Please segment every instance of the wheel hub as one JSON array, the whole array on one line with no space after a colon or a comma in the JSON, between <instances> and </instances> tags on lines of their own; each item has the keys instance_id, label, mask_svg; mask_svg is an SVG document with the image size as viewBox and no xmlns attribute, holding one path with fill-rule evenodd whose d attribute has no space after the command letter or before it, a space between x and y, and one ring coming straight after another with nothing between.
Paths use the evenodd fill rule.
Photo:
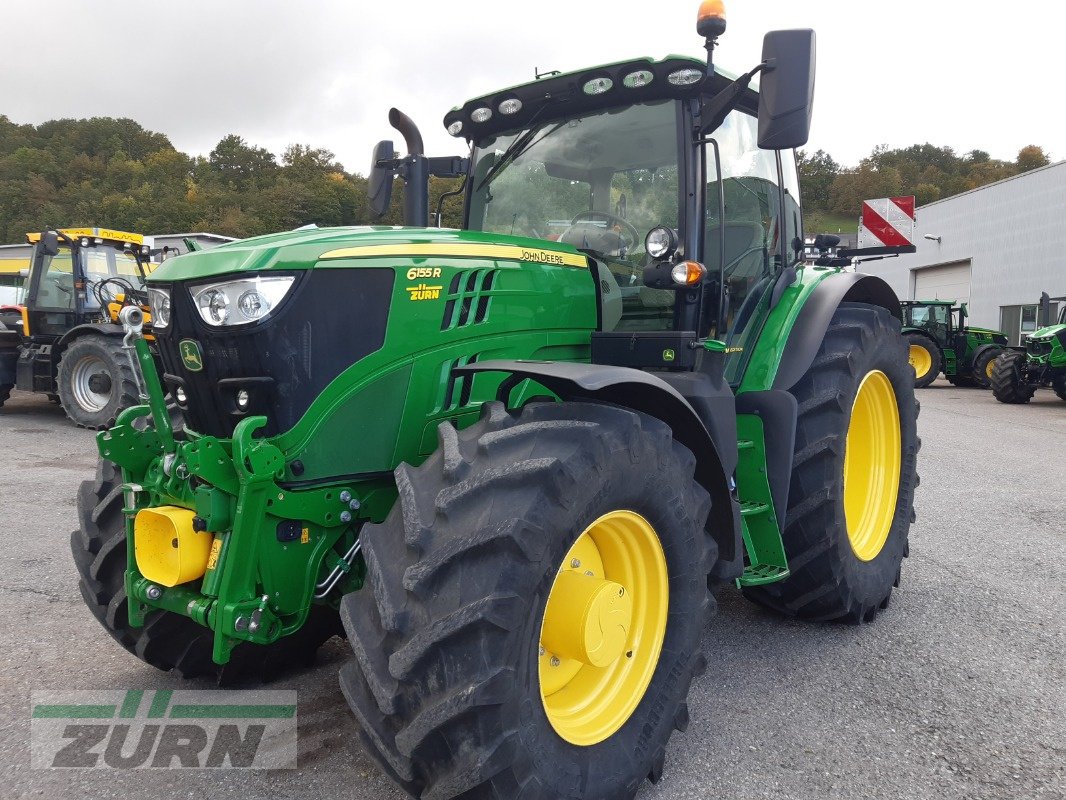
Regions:
<instances>
[{"instance_id":1,"label":"wheel hub","mask_svg":"<svg viewBox=\"0 0 1066 800\"><path fill-rule=\"evenodd\" d=\"M100 394L105 394L110 392L112 385L111 377L108 373L100 372L90 376L88 380L88 387L92 392Z\"/></svg>"},{"instance_id":2,"label":"wheel hub","mask_svg":"<svg viewBox=\"0 0 1066 800\"><path fill-rule=\"evenodd\" d=\"M621 656L628 638L632 620L633 606L630 594L620 584L581 573L577 570L568 570L559 574L555 582L545 614L541 640L545 648L560 656L597 667L605 667Z\"/></svg>"},{"instance_id":3,"label":"wheel hub","mask_svg":"<svg viewBox=\"0 0 1066 800\"><path fill-rule=\"evenodd\" d=\"M928 373L932 366L932 359L929 353L924 347L917 345L910 345L908 360L916 374L916 378L922 378Z\"/></svg>"}]
</instances>

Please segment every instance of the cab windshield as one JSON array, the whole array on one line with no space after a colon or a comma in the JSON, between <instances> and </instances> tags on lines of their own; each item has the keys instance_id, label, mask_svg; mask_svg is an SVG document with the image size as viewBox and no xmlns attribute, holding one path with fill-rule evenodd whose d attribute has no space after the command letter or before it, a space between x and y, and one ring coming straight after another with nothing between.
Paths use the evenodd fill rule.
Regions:
<instances>
[{"instance_id":1,"label":"cab windshield","mask_svg":"<svg viewBox=\"0 0 1066 800\"><path fill-rule=\"evenodd\" d=\"M94 291L94 287L98 287L109 279L116 279L102 287L104 298L114 297L117 291L121 292L123 285L127 284L135 290L144 291L145 285L134 256L128 252L108 246L81 248L80 254L88 288L85 305L89 308L96 308L100 305L99 301L100 291Z\"/></svg>"},{"instance_id":2,"label":"cab windshield","mask_svg":"<svg viewBox=\"0 0 1066 800\"><path fill-rule=\"evenodd\" d=\"M603 261L619 286L627 310L619 327L663 329L672 325L674 293L644 288L642 278L646 257L643 238L651 228L661 225L678 228L678 166L677 101L665 100L594 112L579 117L536 123L532 127L481 141L475 146L469 225L471 229L569 243Z\"/></svg>"}]
</instances>

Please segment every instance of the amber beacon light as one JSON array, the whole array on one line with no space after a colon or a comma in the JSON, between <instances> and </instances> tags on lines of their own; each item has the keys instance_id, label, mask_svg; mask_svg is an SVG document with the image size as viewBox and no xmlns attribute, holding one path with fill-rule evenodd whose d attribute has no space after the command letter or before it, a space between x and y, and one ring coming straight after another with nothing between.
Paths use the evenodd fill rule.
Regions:
<instances>
[{"instance_id":1,"label":"amber beacon light","mask_svg":"<svg viewBox=\"0 0 1066 800\"><path fill-rule=\"evenodd\" d=\"M723 34L726 28L726 17L724 3L720 0L703 0L699 8L697 20L697 32L706 39L712 40Z\"/></svg>"}]
</instances>

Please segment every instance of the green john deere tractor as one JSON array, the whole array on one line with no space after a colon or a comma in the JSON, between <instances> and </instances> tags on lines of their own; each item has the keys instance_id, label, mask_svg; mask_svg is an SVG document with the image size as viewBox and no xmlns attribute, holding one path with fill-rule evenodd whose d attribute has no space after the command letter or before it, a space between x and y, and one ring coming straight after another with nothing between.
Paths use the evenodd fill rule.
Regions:
<instances>
[{"instance_id":1,"label":"green john deere tractor","mask_svg":"<svg viewBox=\"0 0 1066 800\"><path fill-rule=\"evenodd\" d=\"M1007 350L997 358L992 373L991 384L994 395L1000 402L1014 404L1029 403L1038 388L1050 386L1061 399L1066 400L1066 303L1062 306L1056 323L1052 323L1050 301L1066 301L1066 296L1052 298L1044 291L1039 302L1039 328L1025 339L1024 346Z\"/></svg>"},{"instance_id":2,"label":"green john deere tractor","mask_svg":"<svg viewBox=\"0 0 1066 800\"><path fill-rule=\"evenodd\" d=\"M149 398L99 435L100 471L80 492L73 550L87 606L120 645L153 666L187 676L245 671L265 676L309 659L326 639L343 632L354 653L339 677L365 747L394 781L415 797L632 798L646 779L659 780L669 735L688 724L687 692L706 664L700 641L715 604L708 586L734 580L751 600L779 613L812 620L866 623L887 606L908 548L918 442L913 384L897 298L879 277L804 266L799 190L793 150L807 140L814 81L814 33L776 30L765 37L762 64L735 80L713 69L709 55L726 22L711 2L698 19L709 58L636 59L548 77L475 99L445 115L446 129L471 143L469 158L426 158L412 121L393 112L409 155L379 143L370 180L375 208L385 208L395 175L403 178L407 227L301 230L250 239L168 260L147 279L162 375L137 330L137 309L123 312ZM464 230L426 228L428 175L466 175ZM179 403L183 426L171 421L163 401L167 389ZM762 71L761 95L748 87Z\"/></svg>"},{"instance_id":3,"label":"green john deere tractor","mask_svg":"<svg viewBox=\"0 0 1066 800\"><path fill-rule=\"evenodd\" d=\"M993 362L1006 348L1008 339L1002 332L966 325L967 304L956 306L949 300L902 301L903 317L903 333L909 345L909 360L915 372L915 386L919 388L928 387L942 372L952 385L989 388Z\"/></svg>"}]
</instances>

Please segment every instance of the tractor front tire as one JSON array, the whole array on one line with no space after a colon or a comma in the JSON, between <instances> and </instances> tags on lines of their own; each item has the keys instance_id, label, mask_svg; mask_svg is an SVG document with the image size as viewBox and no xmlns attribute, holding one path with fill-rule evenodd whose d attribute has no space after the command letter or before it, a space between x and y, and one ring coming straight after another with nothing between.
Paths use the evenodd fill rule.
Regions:
<instances>
[{"instance_id":1,"label":"tractor front tire","mask_svg":"<svg viewBox=\"0 0 1066 800\"><path fill-rule=\"evenodd\" d=\"M1024 352L1011 350L1004 352L997 358L993 368L991 383L993 394L998 401L1008 404L1022 404L1030 402L1037 388L1026 381L1023 371L1027 356Z\"/></svg>"},{"instance_id":2,"label":"tractor front tire","mask_svg":"<svg viewBox=\"0 0 1066 800\"><path fill-rule=\"evenodd\" d=\"M915 388L923 388L931 384L940 373L943 367L942 358L940 350L928 337L918 333L910 333L905 337L908 348L908 360L913 371Z\"/></svg>"},{"instance_id":3,"label":"tractor front tire","mask_svg":"<svg viewBox=\"0 0 1066 800\"><path fill-rule=\"evenodd\" d=\"M127 558L127 545L124 521L121 471L111 462L100 459L95 480L82 482L77 498L78 529L71 533L71 548L79 576L79 587L83 598L93 615L119 644L145 662L161 670L172 670L184 678L212 676L223 682L270 679L291 669L311 665L318 648L333 636L342 634L337 610L316 604L301 630L267 646L242 643L235 648L229 663L222 668L212 661L213 632L183 616L158 610L148 613L143 628L130 627L124 580Z\"/></svg>"},{"instance_id":4,"label":"tractor front tire","mask_svg":"<svg viewBox=\"0 0 1066 800\"><path fill-rule=\"evenodd\" d=\"M1064 370L1053 377L1051 382L1052 388L1056 395L1062 400L1066 401L1066 370Z\"/></svg>"},{"instance_id":5,"label":"tractor front tire","mask_svg":"<svg viewBox=\"0 0 1066 800\"><path fill-rule=\"evenodd\" d=\"M78 426L100 431L111 426L119 412L139 402L136 381L128 356L122 349L121 338L90 333L77 339L61 354L57 375L57 389L61 404L68 417Z\"/></svg>"},{"instance_id":6,"label":"tractor front tire","mask_svg":"<svg viewBox=\"0 0 1066 800\"><path fill-rule=\"evenodd\" d=\"M914 372L908 361L906 339L899 334L899 323L883 308L860 304L843 304L835 313L810 371L791 389L800 409L783 539L791 576L779 582L744 588L744 594L754 602L789 616L822 621L869 622L888 605L893 587L899 585L901 562L908 553L908 535L913 516L913 492L918 483L915 464L920 443L916 431L918 405L914 397Z\"/></svg>"},{"instance_id":7,"label":"tractor front tire","mask_svg":"<svg viewBox=\"0 0 1066 800\"><path fill-rule=\"evenodd\" d=\"M706 584L718 550L703 528L711 505L708 494L694 479L695 458L660 420L626 409L589 403L532 403L512 414L499 403L486 403L481 421L461 431L441 424L439 450L419 467L402 464L395 472L400 498L383 524L365 526L361 535L368 584L343 599L341 616L356 657L341 670L341 687L360 725L363 744L387 774L413 796L425 798L632 799L646 778L656 782L662 773L666 744L673 730L688 725L686 698L692 678L706 667L699 642L714 605ZM581 660L551 637L580 639L595 616L595 631L626 631L601 652L603 667L586 650ZM632 601L631 624L618 628L601 600Z\"/></svg>"},{"instance_id":8,"label":"tractor front tire","mask_svg":"<svg viewBox=\"0 0 1066 800\"><path fill-rule=\"evenodd\" d=\"M996 358L1005 351L996 349L983 351L974 362L972 373L974 381L980 388L989 389L991 386L991 380Z\"/></svg>"}]
</instances>

